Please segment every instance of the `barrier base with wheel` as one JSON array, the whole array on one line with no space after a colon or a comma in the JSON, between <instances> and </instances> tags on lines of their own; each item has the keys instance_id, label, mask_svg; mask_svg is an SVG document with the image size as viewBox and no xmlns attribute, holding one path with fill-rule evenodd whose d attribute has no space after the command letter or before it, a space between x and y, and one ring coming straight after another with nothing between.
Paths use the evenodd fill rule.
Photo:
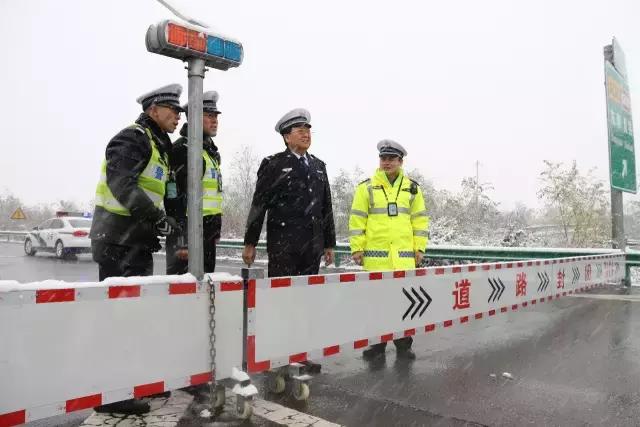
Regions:
<instances>
[{"instance_id":1,"label":"barrier base with wheel","mask_svg":"<svg viewBox=\"0 0 640 427\"><path fill-rule=\"evenodd\" d=\"M267 388L269 392L276 394L283 394L289 388L292 397L299 401L307 401L310 395L310 382L314 377L307 372L308 366L301 363L292 363L292 364L267 372Z\"/></svg>"}]
</instances>

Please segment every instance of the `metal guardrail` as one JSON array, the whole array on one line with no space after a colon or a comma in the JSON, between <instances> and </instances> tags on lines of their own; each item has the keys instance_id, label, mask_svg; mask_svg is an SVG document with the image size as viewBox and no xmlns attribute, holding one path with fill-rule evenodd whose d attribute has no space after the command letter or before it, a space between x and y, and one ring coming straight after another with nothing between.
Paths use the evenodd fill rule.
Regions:
<instances>
[{"instance_id":1,"label":"metal guardrail","mask_svg":"<svg viewBox=\"0 0 640 427\"><path fill-rule=\"evenodd\" d=\"M429 245L425 255L426 259L439 260L504 261L584 256L619 252L617 250L602 248L551 248L495 247ZM346 259L350 257L350 248L348 244L337 244L335 250L337 267ZM217 248L242 250L244 246L242 239L221 239ZM626 250L626 263L628 267L640 267L640 251ZM7 241L22 239L27 235L26 231L0 231L0 242L5 236ZM266 242L260 241L257 247L259 251L266 251Z\"/></svg>"},{"instance_id":2,"label":"metal guardrail","mask_svg":"<svg viewBox=\"0 0 640 427\"><path fill-rule=\"evenodd\" d=\"M13 240L24 240L25 237L27 233L26 231L8 231L0 230L0 241L4 241L9 242Z\"/></svg>"},{"instance_id":3,"label":"metal guardrail","mask_svg":"<svg viewBox=\"0 0 640 427\"><path fill-rule=\"evenodd\" d=\"M532 259L547 259L565 257L585 256L618 252L618 250L602 248L532 248L461 246L435 245L429 245L425 254L426 259L443 260L457 260L490 261L506 261ZM242 240L237 239L224 239L218 244L219 248L237 249L241 250L244 246ZM337 244L335 250L336 257L341 256L350 256L351 252L348 244ZM640 252L628 252L627 263L640 266ZM265 241L259 241L257 250L267 250Z\"/></svg>"}]
</instances>

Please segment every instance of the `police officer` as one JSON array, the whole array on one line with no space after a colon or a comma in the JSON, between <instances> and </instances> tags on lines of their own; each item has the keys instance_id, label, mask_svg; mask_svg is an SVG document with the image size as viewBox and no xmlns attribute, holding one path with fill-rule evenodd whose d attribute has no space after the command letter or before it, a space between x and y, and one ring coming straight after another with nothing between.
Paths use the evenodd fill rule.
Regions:
<instances>
[{"instance_id":1,"label":"police officer","mask_svg":"<svg viewBox=\"0 0 640 427\"><path fill-rule=\"evenodd\" d=\"M141 104L143 112L134 123L116 134L107 145L99 182L97 186L94 216L89 237L92 241L92 256L99 266L99 281L115 276L144 276L153 274L153 262L152 253L161 249L157 235L170 235L177 227L176 221L164 213L163 201L169 169L168 154L171 147L171 141L168 134L176 129L182 109L178 100L183 88L176 83L157 89L139 97L136 101ZM97 407L98 412L144 413L149 411L149 404L141 401L131 400Z\"/></svg>"},{"instance_id":2,"label":"police officer","mask_svg":"<svg viewBox=\"0 0 640 427\"><path fill-rule=\"evenodd\" d=\"M418 184L403 172L403 159L408 153L399 143L391 140L382 140L377 146L379 153L379 168L372 177L362 182L357 186L353 201L349 223L351 252L354 261L368 271L402 270L413 269L421 264L428 239L428 217L422 192ZM411 349L412 337L394 340L398 356L415 360L415 355ZM379 343L362 352L365 359L372 359L385 353L386 343Z\"/></svg>"},{"instance_id":3,"label":"police officer","mask_svg":"<svg viewBox=\"0 0 640 427\"><path fill-rule=\"evenodd\" d=\"M220 165L221 161L220 153L212 138L216 136L218 127L218 116L221 112L216 108L219 97L217 91L208 91L203 94L203 174L202 178L203 196L203 231L204 271L208 273L215 271L216 244L220 238L222 210L222 181ZM180 131L181 137L174 143L170 157L171 169L175 179L176 193L167 195L167 212L176 218L183 232L179 235L175 234L167 238L167 274L185 274L188 269L188 262L184 253L186 244L187 216L187 161L188 123L184 123ZM188 106L182 106L186 110Z\"/></svg>"},{"instance_id":4,"label":"police officer","mask_svg":"<svg viewBox=\"0 0 640 427\"><path fill-rule=\"evenodd\" d=\"M267 214L267 237L268 273L269 277L318 274L320 260L324 253L325 265L333 263L335 242L335 231L329 182L324 162L307 152L311 143L311 120L309 111L300 108L288 112L277 122L275 129L284 139L286 150L263 159L258 171L258 177L245 233L243 259L246 264L251 265L254 261L258 242L265 214Z\"/></svg>"}]
</instances>

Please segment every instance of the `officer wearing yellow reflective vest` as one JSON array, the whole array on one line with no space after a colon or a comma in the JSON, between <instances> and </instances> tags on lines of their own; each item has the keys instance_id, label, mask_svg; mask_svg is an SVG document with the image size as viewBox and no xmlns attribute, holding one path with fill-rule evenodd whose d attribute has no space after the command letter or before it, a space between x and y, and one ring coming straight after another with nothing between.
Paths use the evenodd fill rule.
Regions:
<instances>
[{"instance_id":1,"label":"officer wearing yellow reflective vest","mask_svg":"<svg viewBox=\"0 0 640 427\"><path fill-rule=\"evenodd\" d=\"M136 99L144 111L135 122L115 135L107 145L100 178L96 192L95 208L90 235L93 259L99 264L99 280L115 276L141 276L154 274L152 253L161 248L157 235L170 235L177 227L175 220L165 214L163 201L169 169L168 155L171 145L169 134L177 127L182 109L179 102L182 87L176 83L152 91Z\"/></svg>"},{"instance_id":2,"label":"officer wearing yellow reflective vest","mask_svg":"<svg viewBox=\"0 0 640 427\"><path fill-rule=\"evenodd\" d=\"M377 146L381 165L374 175L357 186L353 201L349 223L351 252L354 261L368 271L403 270L416 268L422 262L428 239L428 217L422 192L417 182L405 175L402 168L403 159L407 152L399 143L391 140L382 140ZM408 337L394 341L399 356L412 359L416 356L411 349L412 339ZM365 359L384 354L386 342L369 347L363 354Z\"/></svg>"},{"instance_id":3,"label":"officer wearing yellow reflective vest","mask_svg":"<svg viewBox=\"0 0 640 427\"><path fill-rule=\"evenodd\" d=\"M99 264L99 277L101 281L109 277L145 276L154 274L152 253L161 249L158 235L168 236L178 229L176 221L165 214L163 202L169 170L169 154L171 143L168 133L172 133L177 127L182 109L179 100L182 88L179 84L172 84L152 91L136 99L142 106L143 112L133 124L122 130L111 139L106 148L100 179L96 191L95 208L90 235L93 259ZM132 414L149 412L149 404L137 399L104 405L94 409L99 412L114 412Z\"/></svg>"},{"instance_id":4,"label":"officer wearing yellow reflective vest","mask_svg":"<svg viewBox=\"0 0 640 427\"><path fill-rule=\"evenodd\" d=\"M217 133L219 111L217 107L219 96L216 91L208 91L203 94L203 174L202 178L203 194L203 232L204 272L214 272L216 261L216 245L220 238L221 228L223 195L222 190L221 159L219 151L213 140ZM176 218L183 231L180 235L172 235L167 238L167 274L185 274L188 269L188 260L186 256L187 232L187 181L188 123L185 123L180 131L181 137L174 143L170 158L172 174L175 179L175 194L170 190L166 200L168 214ZM171 182L167 188L171 189Z\"/></svg>"}]
</instances>

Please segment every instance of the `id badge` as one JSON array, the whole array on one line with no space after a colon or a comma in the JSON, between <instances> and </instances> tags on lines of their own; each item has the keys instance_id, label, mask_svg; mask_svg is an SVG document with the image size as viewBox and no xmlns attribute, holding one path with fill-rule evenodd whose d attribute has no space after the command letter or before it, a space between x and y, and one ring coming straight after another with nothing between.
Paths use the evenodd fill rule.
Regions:
<instances>
[{"instance_id":1,"label":"id badge","mask_svg":"<svg viewBox=\"0 0 640 427\"><path fill-rule=\"evenodd\" d=\"M397 203L395 202L391 202L390 204L389 202L387 208L388 212L388 216L393 217L397 216L398 214L398 210Z\"/></svg>"},{"instance_id":2,"label":"id badge","mask_svg":"<svg viewBox=\"0 0 640 427\"><path fill-rule=\"evenodd\" d=\"M177 187L175 182L171 181L166 184L166 197L169 199L173 199L177 198Z\"/></svg>"}]
</instances>

